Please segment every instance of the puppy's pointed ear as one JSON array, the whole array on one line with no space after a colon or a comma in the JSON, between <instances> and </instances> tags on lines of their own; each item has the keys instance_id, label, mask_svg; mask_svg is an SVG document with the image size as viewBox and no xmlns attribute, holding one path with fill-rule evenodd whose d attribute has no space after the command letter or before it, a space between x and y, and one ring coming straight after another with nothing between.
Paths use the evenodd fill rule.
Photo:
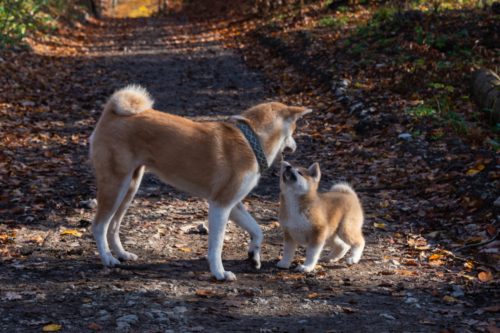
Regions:
<instances>
[{"instance_id":1,"label":"puppy's pointed ear","mask_svg":"<svg viewBox=\"0 0 500 333\"><path fill-rule=\"evenodd\" d=\"M247 123L249 122L248 119L240 115L235 115L230 117L231 121L231 122L236 123L244 122Z\"/></svg>"},{"instance_id":2,"label":"puppy's pointed ear","mask_svg":"<svg viewBox=\"0 0 500 333\"><path fill-rule=\"evenodd\" d=\"M315 163L309 167L308 172L310 176L313 180L315 182L319 182L321 175L321 173L320 168L318 163Z\"/></svg>"},{"instance_id":3,"label":"puppy's pointed ear","mask_svg":"<svg viewBox=\"0 0 500 333\"><path fill-rule=\"evenodd\" d=\"M307 114L312 112L312 109L308 109L301 107L288 107L287 109L291 117L294 117L294 120L296 120L301 117Z\"/></svg>"},{"instance_id":4,"label":"puppy's pointed ear","mask_svg":"<svg viewBox=\"0 0 500 333\"><path fill-rule=\"evenodd\" d=\"M284 161L282 161L281 164L281 171L280 173L282 174L284 170L287 166L291 166L288 162Z\"/></svg>"}]
</instances>

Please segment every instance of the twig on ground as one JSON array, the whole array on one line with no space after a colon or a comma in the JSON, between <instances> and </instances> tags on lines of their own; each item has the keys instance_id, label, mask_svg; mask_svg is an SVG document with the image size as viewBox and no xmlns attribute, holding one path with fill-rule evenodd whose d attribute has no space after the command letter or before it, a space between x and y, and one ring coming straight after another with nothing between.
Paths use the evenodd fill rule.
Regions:
<instances>
[{"instance_id":1,"label":"twig on ground","mask_svg":"<svg viewBox=\"0 0 500 333\"><path fill-rule=\"evenodd\" d=\"M443 250L443 254L444 253L453 259L459 261L467 263L468 262L472 263L475 265L480 266L484 266L492 268L496 270L497 270L497 267L494 266L486 263L480 262L475 260L457 256L452 252L450 251Z\"/></svg>"},{"instance_id":2,"label":"twig on ground","mask_svg":"<svg viewBox=\"0 0 500 333\"><path fill-rule=\"evenodd\" d=\"M490 239L486 241L474 244L467 245L459 248L452 252L457 252L464 249L472 247L481 246L488 244L494 241L500 234L500 229L499 229L496 234L495 236Z\"/></svg>"},{"instance_id":3,"label":"twig on ground","mask_svg":"<svg viewBox=\"0 0 500 333\"><path fill-rule=\"evenodd\" d=\"M114 266L115 268L119 268L125 270L147 270L151 268L151 266L149 265L123 265L119 264Z\"/></svg>"}]
</instances>

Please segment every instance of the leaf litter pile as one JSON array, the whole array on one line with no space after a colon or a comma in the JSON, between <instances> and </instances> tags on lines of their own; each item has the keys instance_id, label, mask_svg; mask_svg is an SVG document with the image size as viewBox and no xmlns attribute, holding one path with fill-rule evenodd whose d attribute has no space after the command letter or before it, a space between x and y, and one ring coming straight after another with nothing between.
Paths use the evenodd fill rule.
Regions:
<instances>
[{"instance_id":1,"label":"leaf litter pile","mask_svg":"<svg viewBox=\"0 0 500 333\"><path fill-rule=\"evenodd\" d=\"M403 20L384 18L383 10L359 6L332 9L318 2L262 20L235 11L229 19L219 20L189 12L165 19L91 20L85 25L60 26L57 36L31 39L32 52L5 51L1 55L0 100L1 126L0 161L1 211L0 232L1 330L6 331L157 331L194 332L201 331L322 332L361 331L498 332L498 278L499 240L479 246L497 236L498 164L495 130L468 97L468 81L473 61L489 68L499 60L483 31L492 23L488 13L475 10L466 11L468 20L462 20L460 9L451 10L438 19L423 7ZM257 272L245 262L248 236L231 222L226 233L223 256L225 268L237 274L238 282L222 283L212 280L206 260L208 202L166 186L152 176L147 176L123 223L121 238L126 248L139 255L139 260L111 269L102 267L89 226L95 210L95 183L88 158L88 140L108 96L117 88L134 81L145 85L159 101L157 108L201 121L222 120L252 105L271 100L314 108L314 113L302 120L296 130L297 151L286 160L305 167L316 161L321 164L323 190L336 181L349 181L359 192L366 214L364 230L367 245L360 264L350 267L343 262L318 265L314 273L303 274L274 268L282 251L282 234L277 223L279 167L271 168L243 203L264 229L263 268ZM296 265L305 259L305 248L298 248ZM469 33L460 35L461 24Z\"/></svg>"}]
</instances>

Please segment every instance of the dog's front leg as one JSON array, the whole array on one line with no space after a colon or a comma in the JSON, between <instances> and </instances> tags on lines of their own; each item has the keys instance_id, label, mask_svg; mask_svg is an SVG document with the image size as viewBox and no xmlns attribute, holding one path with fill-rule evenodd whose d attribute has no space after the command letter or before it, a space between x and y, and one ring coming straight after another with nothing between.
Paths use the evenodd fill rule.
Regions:
<instances>
[{"instance_id":1,"label":"dog's front leg","mask_svg":"<svg viewBox=\"0 0 500 333\"><path fill-rule=\"evenodd\" d=\"M306 252L306 259L304 264L297 266L296 270L303 272L310 272L314 270L317 263L319 257L323 249L325 240L321 239L319 240L310 240Z\"/></svg>"},{"instance_id":2,"label":"dog's front leg","mask_svg":"<svg viewBox=\"0 0 500 333\"><path fill-rule=\"evenodd\" d=\"M209 226L208 249L208 259L212 275L214 275L217 280L221 280L236 281L236 276L231 272L225 271L223 266L221 257L226 227L229 215L232 207L220 207L210 201L209 218Z\"/></svg>"},{"instance_id":3,"label":"dog's front leg","mask_svg":"<svg viewBox=\"0 0 500 333\"><path fill-rule=\"evenodd\" d=\"M250 234L251 239L248 251L249 258L251 261L252 268L260 269L261 265L260 257L261 245L263 239L263 235L262 230L257 223L248 212L244 206L242 202L240 202L234 206L230 214L229 219L233 221Z\"/></svg>"}]
</instances>

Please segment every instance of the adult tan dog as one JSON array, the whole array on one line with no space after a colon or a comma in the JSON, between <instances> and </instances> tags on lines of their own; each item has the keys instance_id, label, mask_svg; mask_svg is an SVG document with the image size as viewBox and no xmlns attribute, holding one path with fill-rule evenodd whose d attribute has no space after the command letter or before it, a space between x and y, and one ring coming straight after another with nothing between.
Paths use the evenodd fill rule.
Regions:
<instances>
[{"instance_id":1,"label":"adult tan dog","mask_svg":"<svg viewBox=\"0 0 500 333\"><path fill-rule=\"evenodd\" d=\"M209 201L209 217L208 258L211 272L218 280L236 280L234 273L224 270L221 257L225 231L228 218L236 223L250 234L249 255L255 268L260 268L260 250L263 237L261 229L240 201L257 185L263 166L261 160L265 161L264 169L268 167L267 162L280 158L284 148L297 149L292 136L297 119L312 111L301 107L288 107L280 103L269 103L256 106L232 118L236 125L222 122L210 122L198 123L181 117L152 110L153 101L145 89L139 86L132 85L113 93L90 139L91 155L98 184L98 207L92 226L102 264L111 267L121 262L111 254L110 246L118 258L125 260L136 260L137 256L124 250L120 241L119 232L121 221L140 184L145 168L159 176L165 182ZM238 126L246 126L247 135ZM258 162L258 149L263 153Z\"/></svg>"},{"instance_id":2,"label":"adult tan dog","mask_svg":"<svg viewBox=\"0 0 500 333\"><path fill-rule=\"evenodd\" d=\"M328 192L318 194L317 190L321 174L319 166L316 162L309 168L293 168L288 162L282 162L280 186L281 190L280 203L279 222L284 232L284 246L282 260L276 265L281 268L289 268L293 260L297 243L307 245L305 264L297 266L296 271L309 272L315 269L316 264L325 244L331 245L333 249L330 254L318 260L326 262L335 262L341 259L351 248L351 255L345 260L348 265L358 263L361 257L365 243L362 233L362 227L364 218L361 204L357 195L348 183L340 183L333 186Z\"/></svg>"}]
</instances>

